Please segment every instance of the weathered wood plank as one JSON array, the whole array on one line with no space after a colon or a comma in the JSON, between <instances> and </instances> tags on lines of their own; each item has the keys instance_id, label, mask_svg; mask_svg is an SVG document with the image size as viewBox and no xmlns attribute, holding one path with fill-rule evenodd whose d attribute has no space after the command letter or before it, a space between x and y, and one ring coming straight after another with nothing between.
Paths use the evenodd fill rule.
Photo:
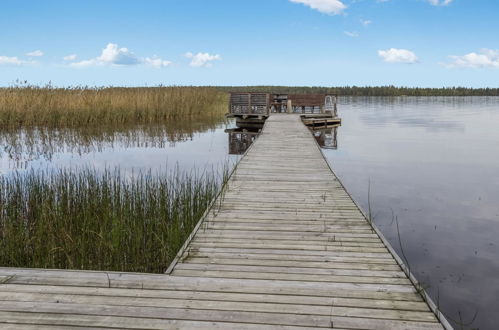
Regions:
<instances>
[{"instance_id":1,"label":"weathered wood plank","mask_svg":"<svg viewBox=\"0 0 499 330\"><path fill-rule=\"evenodd\" d=\"M303 274L285 273L287 272L275 273L255 272L227 271L205 270L196 270L179 268L175 271L177 275L184 276L225 278L242 279L284 280L310 282L350 283L355 284L376 284L387 285L387 289L394 289L394 287L398 285L403 286L410 286L411 282L406 278L388 278L378 277L356 276L325 275Z\"/></svg>"},{"instance_id":2,"label":"weathered wood plank","mask_svg":"<svg viewBox=\"0 0 499 330\"><path fill-rule=\"evenodd\" d=\"M256 245L275 244L292 244L296 242L296 240L288 239L279 239L279 236L277 236L272 239L253 239L233 238L208 236L200 234L196 239L196 243L215 243L252 244ZM324 239L322 240L303 240L299 241L299 245L321 246L328 245L333 246L356 247L368 247L381 248L386 247L378 241L367 242L365 241L348 241L332 240Z\"/></svg>"},{"instance_id":3,"label":"weathered wood plank","mask_svg":"<svg viewBox=\"0 0 499 330\"><path fill-rule=\"evenodd\" d=\"M32 302L42 306L48 303L75 305L110 306L143 307L207 310L212 310L215 314L219 311L263 312L267 313L290 314L324 315L366 317L397 320L406 320L428 322L435 322L436 318L431 313L393 309L346 307L332 304L336 301L331 300L331 305L311 305L287 303L250 302L214 300L176 299L166 298L159 298L153 299L149 298L84 295L75 295L44 293L8 293L0 292L0 300L6 303Z\"/></svg>"},{"instance_id":4,"label":"weathered wood plank","mask_svg":"<svg viewBox=\"0 0 499 330\"><path fill-rule=\"evenodd\" d=\"M52 286L20 285L9 285L0 287L0 293L34 293L56 295L67 295L71 296L78 295L91 296L124 297L155 299L173 299L196 300L229 301L250 302L273 303L304 305L309 305L355 307L390 309L414 311L428 311L427 305L423 302L408 301L391 299L355 298L343 298L340 292L330 297L304 296L300 296L288 294L272 294L242 293L207 291L171 290L125 289ZM26 298L21 295L21 299Z\"/></svg>"},{"instance_id":5,"label":"weathered wood plank","mask_svg":"<svg viewBox=\"0 0 499 330\"><path fill-rule=\"evenodd\" d=\"M320 275L343 276L360 276L373 277L396 278L405 278L405 274L401 270L397 271L375 270L343 269L335 269L319 267L315 268L310 267L306 268L299 267L279 266L272 266L236 265L228 265L211 263L205 264L192 263L190 259L189 262L178 264L177 269L192 270L220 271L241 272L279 273L298 274Z\"/></svg>"},{"instance_id":6,"label":"weathered wood plank","mask_svg":"<svg viewBox=\"0 0 499 330\"><path fill-rule=\"evenodd\" d=\"M321 242L352 244L378 244L380 241L372 237L352 237L352 235L344 236L346 235L324 235L313 233L310 235L298 234L290 233L276 234L269 233L266 235L261 234L257 235L252 232L246 232L246 233L238 231L233 232L227 231L217 231L211 230L209 231L199 232L196 237L201 240L216 240L220 239L227 240L245 240L259 242L257 241L266 240L292 242L300 241L301 244L318 244Z\"/></svg>"},{"instance_id":7,"label":"weathered wood plank","mask_svg":"<svg viewBox=\"0 0 499 330\"><path fill-rule=\"evenodd\" d=\"M28 324L24 322L30 322L29 318L33 315L27 316L27 313L8 313L0 312L0 329L5 330L67 330L83 330L96 329L93 327L80 326L62 325L56 325L52 322L47 322L47 320L41 320L41 322L50 323L50 325L44 324ZM115 329L117 328L103 327L99 327L99 329ZM37 315L38 321L42 318ZM5 321L1 318L4 317Z\"/></svg>"},{"instance_id":8,"label":"weathered wood plank","mask_svg":"<svg viewBox=\"0 0 499 330\"><path fill-rule=\"evenodd\" d=\"M383 252L378 253L376 252L352 252L336 251L332 249L327 251L323 250L312 251L306 250L271 249L259 248L255 247L251 248L235 248L213 247L193 247L188 251L192 252L237 253L269 254L274 254L296 256L318 256L326 258L330 256L337 257L358 257L362 258L385 259L391 260L390 254Z\"/></svg>"},{"instance_id":9,"label":"weathered wood plank","mask_svg":"<svg viewBox=\"0 0 499 330\"><path fill-rule=\"evenodd\" d=\"M246 280L243 285L236 279L199 278L191 277L175 277L175 280L169 280L173 277L166 277L167 281L141 283L139 279L127 281L114 282L111 287L91 287L77 281L71 281L51 278L35 283L20 282L16 287L58 287L71 289L77 287L85 289L100 289L121 290L125 291L134 290L166 291L223 293L252 294L266 294L307 297L333 297L396 301L411 301L418 302L422 301L421 296L413 294L415 291L404 288L396 291L388 291L385 287L377 285L352 285L324 283L315 284L308 282L306 283L274 280L270 281L256 280ZM6 285L1 290L7 290Z\"/></svg>"},{"instance_id":10,"label":"weathered wood plank","mask_svg":"<svg viewBox=\"0 0 499 330\"><path fill-rule=\"evenodd\" d=\"M329 238L333 240L343 238L343 239L348 238L365 239L363 238L372 239L377 239L377 235L371 232L366 234L362 233L335 233L313 232L288 231L280 233L276 233L273 231L254 231L234 230L230 230L226 229L216 230L211 228L209 231L205 230L198 233L200 234L227 235L245 235L248 237L269 237L267 236L276 237L291 237L299 239L302 238L321 238L319 239Z\"/></svg>"},{"instance_id":11,"label":"weathered wood plank","mask_svg":"<svg viewBox=\"0 0 499 330\"><path fill-rule=\"evenodd\" d=\"M317 328L278 325L225 322L175 320L151 318L140 318L120 316L105 317L98 315L85 315L65 313L40 313L18 312L0 312L0 329L29 329L67 329L71 330L76 329L138 329L142 330L147 329L155 330L184 329L192 329L209 330L214 329L231 330L235 329L248 330L261 330L263 325L265 329L276 330L308 330Z\"/></svg>"},{"instance_id":12,"label":"weathered wood plank","mask_svg":"<svg viewBox=\"0 0 499 330\"><path fill-rule=\"evenodd\" d=\"M243 265L262 266L285 267L315 268L324 270L331 269L362 270L400 271L400 267L395 264L373 264L358 262L360 263L346 262L333 262L321 261L317 262L305 260L291 261L278 259L274 260L270 259L260 259L256 256L253 258L246 257L242 258L216 258L207 256L205 257L189 257L188 262L191 264L207 264L230 265Z\"/></svg>"},{"instance_id":13,"label":"weathered wood plank","mask_svg":"<svg viewBox=\"0 0 499 330\"><path fill-rule=\"evenodd\" d=\"M28 310L39 313L49 313L70 314L91 315L109 317L130 317L139 319L145 328L149 319L183 320L196 321L225 322L234 322L260 324L287 325L293 325L313 327L328 327L330 324L330 316L297 314L272 313L230 311L219 311L215 313L209 310L166 308L149 308L130 306L119 306L53 303L19 302L6 302L0 301L0 311L9 312L20 312Z\"/></svg>"},{"instance_id":14,"label":"weathered wood plank","mask_svg":"<svg viewBox=\"0 0 499 330\"><path fill-rule=\"evenodd\" d=\"M202 242L196 241L189 245L194 249L199 248L234 248L241 249L245 248L260 249L275 249L291 251L297 250L308 251L330 251L351 252L388 253L388 250L384 247L365 246L361 247L355 246L344 246L341 244L328 244L327 242L320 245L316 244L316 245L289 244L276 242L270 243L261 242L256 244L252 242L246 243L235 243L231 242L227 243L218 241L214 242Z\"/></svg>"},{"instance_id":15,"label":"weathered wood plank","mask_svg":"<svg viewBox=\"0 0 499 330\"><path fill-rule=\"evenodd\" d=\"M381 259L346 256L312 256L302 255L280 254L268 254L245 252L236 253L232 252L208 251L191 250L187 251L182 262L189 262L193 258L204 258L208 259L212 258L215 259L219 258L234 259L252 259L273 261L277 261L310 262L333 263L364 264L367 265L397 265L396 262L389 258Z\"/></svg>"}]
</instances>

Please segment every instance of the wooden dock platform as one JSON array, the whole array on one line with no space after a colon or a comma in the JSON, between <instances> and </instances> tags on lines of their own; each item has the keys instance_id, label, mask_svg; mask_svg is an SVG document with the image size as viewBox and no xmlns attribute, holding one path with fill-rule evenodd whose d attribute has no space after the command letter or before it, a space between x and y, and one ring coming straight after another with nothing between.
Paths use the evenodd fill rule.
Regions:
<instances>
[{"instance_id":1,"label":"wooden dock platform","mask_svg":"<svg viewBox=\"0 0 499 330\"><path fill-rule=\"evenodd\" d=\"M444 318L438 319L417 289L413 278L409 278L400 266L401 261L391 250L377 230L370 225L329 167L310 132L301 121L299 115L277 114L269 117L262 132L237 166L224 190L204 217L165 274L147 274L0 268L0 329L74 329L97 328L130 329L305 329L328 328L351 329L452 329Z\"/></svg>"}]
</instances>

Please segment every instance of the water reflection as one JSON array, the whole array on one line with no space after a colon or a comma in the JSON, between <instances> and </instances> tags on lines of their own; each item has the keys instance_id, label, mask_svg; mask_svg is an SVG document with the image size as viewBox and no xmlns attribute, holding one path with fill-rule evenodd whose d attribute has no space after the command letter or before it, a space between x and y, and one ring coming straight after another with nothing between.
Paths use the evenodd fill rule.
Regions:
<instances>
[{"instance_id":1,"label":"water reflection","mask_svg":"<svg viewBox=\"0 0 499 330\"><path fill-rule=\"evenodd\" d=\"M261 130L257 128L234 128L230 129L226 129L225 132L228 133L228 138L229 154L234 155L240 155L244 154L257 137Z\"/></svg>"},{"instance_id":2,"label":"water reflection","mask_svg":"<svg viewBox=\"0 0 499 330\"><path fill-rule=\"evenodd\" d=\"M320 146L325 149L331 149L335 150L338 149L338 139L337 137L338 133L339 125L330 126L321 128L312 128L310 129L314 137Z\"/></svg>"},{"instance_id":3,"label":"water reflection","mask_svg":"<svg viewBox=\"0 0 499 330\"><path fill-rule=\"evenodd\" d=\"M243 155L261 132L262 127L258 128L252 128L248 127L244 128L239 127L227 129L225 131L228 135L229 154L234 155ZM338 129L340 125L334 125L332 126L310 128L311 133L318 143L321 148L337 150L338 146Z\"/></svg>"},{"instance_id":4,"label":"water reflection","mask_svg":"<svg viewBox=\"0 0 499 330\"><path fill-rule=\"evenodd\" d=\"M213 167L217 168L234 163L239 157L228 155L224 129L235 124L231 121L225 121L222 117L212 121L192 122L187 121L169 126L162 125L152 126L123 126L80 129L55 129L43 128L10 130L0 130L0 175L23 169L79 167L90 167L98 170L118 167L125 171L167 170L177 166L187 170L191 169L200 170Z\"/></svg>"},{"instance_id":5,"label":"water reflection","mask_svg":"<svg viewBox=\"0 0 499 330\"><path fill-rule=\"evenodd\" d=\"M29 167L31 162L38 161L50 163L54 157L66 154L82 157L86 154L109 152L114 149L138 149L155 148L164 149L168 147L175 147L175 144L193 140L196 133L214 131L222 127L227 123L220 119L197 122L184 121L180 124L169 125L127 126L108 126L96 128L74 129L33 128L29 129L0 130L0 161L12 169Z\"/></svg>"}]
</instances>

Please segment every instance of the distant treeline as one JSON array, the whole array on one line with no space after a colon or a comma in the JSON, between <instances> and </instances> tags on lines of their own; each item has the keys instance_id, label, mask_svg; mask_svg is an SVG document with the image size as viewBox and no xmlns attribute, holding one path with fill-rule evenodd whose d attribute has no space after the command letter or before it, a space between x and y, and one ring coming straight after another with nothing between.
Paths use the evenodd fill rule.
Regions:
<instances>
[{"instance_id":1,"label":"distant treeline","mask_svg":"<svg viewBox=\"0 0 499 330\"><path fill-rule=\"evenodd\" d=\"M241 86L233 87L227 86L217 87L224 92L257 92L291 94L335 94L341 96L499 96L499 88L473 88L457 87L435 88L415 88L390 86L368 87L349 86L337 87L298 87L276 86Z\"/></svg>"}]
</instances>

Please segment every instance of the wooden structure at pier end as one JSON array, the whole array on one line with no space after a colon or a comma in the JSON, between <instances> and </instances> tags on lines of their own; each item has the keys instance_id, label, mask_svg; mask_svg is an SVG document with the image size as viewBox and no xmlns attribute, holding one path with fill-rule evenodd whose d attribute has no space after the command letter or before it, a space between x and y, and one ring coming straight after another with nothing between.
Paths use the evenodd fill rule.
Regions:
<instances>
[{"instance_id":1,"label":"wooden structure at pier end","mask_svg":"<svg viewBox=\"0 0 499 330\"><path fill-rule=\"evenodd\" d=\"M295 113L303 106L298 97L289 97L276 108L275 96L267 94L235 96L233 113L268 117L260 134L237 138L250 143L233 148L236 153L247 148L231 175L164 274L7 268L0 268L0 329L50 330L55 329L241 329L245 330L368 329L378 330L393 329L453 329L376 226L366 218L332 170L319 145L323 139L310 132L303 122L303 113ZM336 139L335 132L328 140ZM333 149L336 142L329 142Z\"/></svg>"},{"instance_id":2,"label":"wooden structure at pier end","mask_svg":"<svg viewBox=\"0 0 499 330\"><path fill-rule=\"evenodd\" d=\"M230 94L229 108L226 116L236 118L236 124L240 127L253 127L256 125L262 125L266 118L275 113L300 114L306 126L329 125L340 124L341 120L337 114L337 96L325 94L282 94L260 93L248 93L234 92Z\"/></svg>"}]
</instances>

